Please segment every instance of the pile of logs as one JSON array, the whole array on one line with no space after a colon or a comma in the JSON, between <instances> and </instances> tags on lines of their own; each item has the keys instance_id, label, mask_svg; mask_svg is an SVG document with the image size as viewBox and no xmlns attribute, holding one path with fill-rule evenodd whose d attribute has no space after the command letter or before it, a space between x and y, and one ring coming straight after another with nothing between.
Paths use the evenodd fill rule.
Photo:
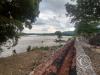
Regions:
<instances>
[{"instance_id":1,"label":"pile of logs","mask_svg":"<svg viewBox=\"0 0 100 75\"><path fill-rule=\"evenodd\" d=\"M76 75L76 51L74 45L74 40L70 40L66 42L68 43L65 45L60 49L55 52L51 57L49 57L51 58L46 61L42 63L35 69L33 69L35 70L31 72L30 75Z\"/></svg>"}]
</instances>

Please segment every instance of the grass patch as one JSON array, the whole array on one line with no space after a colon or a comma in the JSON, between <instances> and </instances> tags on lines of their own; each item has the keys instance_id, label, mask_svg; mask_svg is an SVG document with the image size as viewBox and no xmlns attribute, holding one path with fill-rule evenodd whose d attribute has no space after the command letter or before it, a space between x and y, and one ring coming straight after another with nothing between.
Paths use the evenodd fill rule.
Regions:
<instances>
[{"instance_id":1,"label":"grass patch","mask_svg":"<svg viewBox=\"0 0 100 75\"><path fill-rule=\"evenodd\" d=\"M27 51L28 52L32 51L31 50L31 46L28 46Z\"/></svg>"},{"instance_id":2,"label":"grass patch","mask_svg":"<svg viewBox=\"0 0 100 75\"><path fill-rule=\"evenodd\" d=\"M47 47L49 46L43 47L34 47L32 50L32 51L37 50L42 50L46 51L51 50L55 50L62 47L64 45L57 45L59 46L55 46Z\"/></svg>"},{"instance_id":3,"label":"grass patch","mask_svg":"<svg viewBox=\"0 0 100 75\"><path fill-rule=\"evenodd\" d=\"M0 53L4 51L2 50L4 49L0 48Z\"/></svg>"},{"instance_id":4,"label":"grass patch","mask_svg":"<svg viewBox=\"0 0 100 75\"><path fill-rule=\"evenodd\" d=\"M37 50L49 50L49 47L36 47L32 48L32 51Z\"/></svg>"}]
</instances>

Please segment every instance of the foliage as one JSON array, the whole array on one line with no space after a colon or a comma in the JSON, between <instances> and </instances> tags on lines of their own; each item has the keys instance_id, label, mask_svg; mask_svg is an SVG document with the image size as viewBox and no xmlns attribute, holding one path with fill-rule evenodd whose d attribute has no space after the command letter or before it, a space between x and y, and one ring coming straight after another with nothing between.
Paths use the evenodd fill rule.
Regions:
<instances>
[{"instance_id":1,"label":"foliage","mask_svg":"<svg viewBox=\"0 0 100 75\"><path fill-rule=\"evenodd\" d=\"M56 30L55 35L57 35L58 39L61 40L62 36L62 32L61 31L57 31Z\"/></svg>"},{"instance_id":2,"label":"foliage","mask_svg":"<svg viewBox=\"0 0 100 75\"><path fill-rule=\"evenodd\" d=\"M24 28L23 26L30 28L33 27L30 25L34 22L35 22L37 15L38 17L39 11L39 2L42 0L0 0L0 44L2 44L7 41L7 40L12 39L17 41L19 34Z\"/></svg>"},{"instance_id":3,"label":"foliage","mask_svg":"<svg viewBox=\"0 0 100 75\"><path fill-rule=\"evenodd\" d=\"M74 36L75 35L75 31L65 31L61 33L63 34L61 35L68 36Z\"/></svg>"},{"instance_id":4,"label":"foliage","mask_svg":"<svg viewBox=\"0 0 100 75\"><path fill-rule=\"evenodd\" d=\"M42 51L53 50L57 50L57 49L62 47L64 45L60 45L56 46L52 46L48 47L49 46L42 47L44 46L40 47L34 47L33 46L32 51L36 51L34 50L39 51L37 50Z\"/></svg>"},{"instance_id":5,"label":"foliage","mask_svg":"<svg viewBox=\"0 0 100 75\"><path fill-rule=\"evenodd\" d=\"M100 46L100 33L96 35L89 40L89 43L92 45Z\"/></svg>"},{"instance_id":6,"label":"foliage","mask_svg":"<svg viewBox=\"0 0 100 75\"><path fill-rule=\"evenodd\" d=\"M27 51L28 52L32 51L31 50L31 46L28 46Z\"/></svg>"},{"instance_id":7,"label":"foliage","mask_svg":"<svg viewBox=\"0 0 100 75\"><path fill-rule=\"evenodd\" d=\"M0 53L3 52L2 48L0 48Z\"/></svg>"},{"instance_id":8,"label":"foliage","mask_svg":"<svg viewBox=\"0 0 100 75\"><path fill-rule=\"evenodd\" d=\"M72 22L73 21L84 21L82 20L91 21L96 21L100 20L100 10L99 12L100 8L100 1L98 0L77 0L77 4L73 4L75 5L67 3L66 5L66 9L68 13L68 15L73 16Z\"/></svg>"},{"instance_id":9,"label":"foliage","mask_svg":"<svg viewBox=\"0 0 100 75\"><path fill-rule=\"evenodd\" d=\"M21 33L20 35L24 36L25 35L37 35L46 36L51 35L49 36L54 36L56 34L54 33ZM62 36L71 36L75 35L74 31L64 31L63 33L62 31Z\"/></svg>"},{"instance_id":10,"label":"foliage","mask_svg":"<svg viewBox=\"0 0 100 75\"><path fill-rule=\"evenodd\" d=\"M97 24L98 26L100 22L99 23L100 19L100 1L98 0L77 0L76 4L67 3L65 6L66 6L67 16L70 16L72 18L71 22L75 22L76 27L76 31L78 34L86 32L85 33L85 34L89 34L98 32Z\"/></svg>"},{"instance_id":11,"label":"foliage","mask_svg":"<svg viewBox=\"0 0 100 75\"><path fill-rule=\"evenodd\" d=\"M88 35L90 38L90 35L92 35L100 31L99 30L97 27L98 24L97 23L93 24L94 23L88 24L89 23L82 21L84 22L79 22L76 26L76 30L77 34L84 35Z\"/></svg>"},{"instance_id":12,"label":"foliage","mask_svg":"<svg viewBox=\"0 0 100 75\"><path fill-rule=\"evenodd\" d=\"M49 47L47 46L45 47L35 47L31 50L49 50Z\"/></svg>"}]
</instances>

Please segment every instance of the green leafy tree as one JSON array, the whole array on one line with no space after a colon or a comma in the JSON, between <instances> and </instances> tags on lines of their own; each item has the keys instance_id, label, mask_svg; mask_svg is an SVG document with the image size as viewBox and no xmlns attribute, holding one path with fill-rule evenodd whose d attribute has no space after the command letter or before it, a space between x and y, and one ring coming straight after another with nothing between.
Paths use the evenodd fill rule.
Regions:
<instances>
[{"instance_id":1,"label":"green leafy tree","mask_svg":"<svg viewBox=\"0 0 100 75\"><path fill-rule=\"evenodd\" d=\"M35 22L37 15L38 17L39 11L39 4L41 0L0 0L0 45L1 45L7 41L7 40L11 39L14 41L12 42L17 42L19 35L19 34L24 28L24 26L30 28L30 29L32 28L31 24L34 22Z\"/></svg>"},{"instance_id":2,"label":"green leafy tree","mask_svg":"<svg viewBox=\"0 0 100 75\"><path fill-rule=\"evenodd\" d=\"M64 6L66 6L67 14L67 16L73 17L72 18L71 22L74 22L76 26L75 25L76 29L76 33L80 34L81 32L81 34L84 33L90 35L92 33L97 33L98 31L97 25L99 25L100 23L100 1L98 0L77 0L75 4L68 3Z\"/></svg>"},{"instance_id":3,"label":"green leafy tree","mask_svg":"<svg viewBox=\"0 0 100 75\"><path fill-rule=\"evenodd\" d=\"M76 30L77 34L84 36L88 38L88 37L91 38L89 37L96 33L99 32L99 28L97 28L97 24L98 26L97 22L96 24L91 23L93 24L89 24L83 21L84 22L79 22L76 26Z\"/></svg>"},{"instance_id":4,"label":"green leafy tree","mask_svg":"<svg viewBox=\"0 0 100 75\"><path fill-rule=\"evenodd\" d=\"M61 40L62 36L62 32L61 31L57 31L56 30L55 35L57 35L58 39Z\"/></svg>"}]
</instances>

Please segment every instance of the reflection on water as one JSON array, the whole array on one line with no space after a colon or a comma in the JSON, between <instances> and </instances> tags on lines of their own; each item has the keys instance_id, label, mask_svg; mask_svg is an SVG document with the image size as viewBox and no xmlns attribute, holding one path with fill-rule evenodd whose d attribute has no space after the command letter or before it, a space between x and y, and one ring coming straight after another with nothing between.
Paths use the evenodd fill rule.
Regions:
<instances>
[{"instance_id":1,"label":"reflection on water","mask_svg":"<svg viewBox=\"0 0 100 75\"><path fill-rule=\"evenodd\" d=\"M16 50L17 54L18 53L26 52L26 48L27 50L28 46L35 47L48 46L55 46L60 44L55 42L54 42L57 37L55 36L45 36L33 35L29 35L27 36L22 36L19 40L18 44L14 47L9 49L5 48L3 48L4 50L0 55L0 57L6 57L12 55L12 50ZM71 37L69 36L63 36L64 37L61 39L66 40Z\"/></svg>"}]
</instances>

